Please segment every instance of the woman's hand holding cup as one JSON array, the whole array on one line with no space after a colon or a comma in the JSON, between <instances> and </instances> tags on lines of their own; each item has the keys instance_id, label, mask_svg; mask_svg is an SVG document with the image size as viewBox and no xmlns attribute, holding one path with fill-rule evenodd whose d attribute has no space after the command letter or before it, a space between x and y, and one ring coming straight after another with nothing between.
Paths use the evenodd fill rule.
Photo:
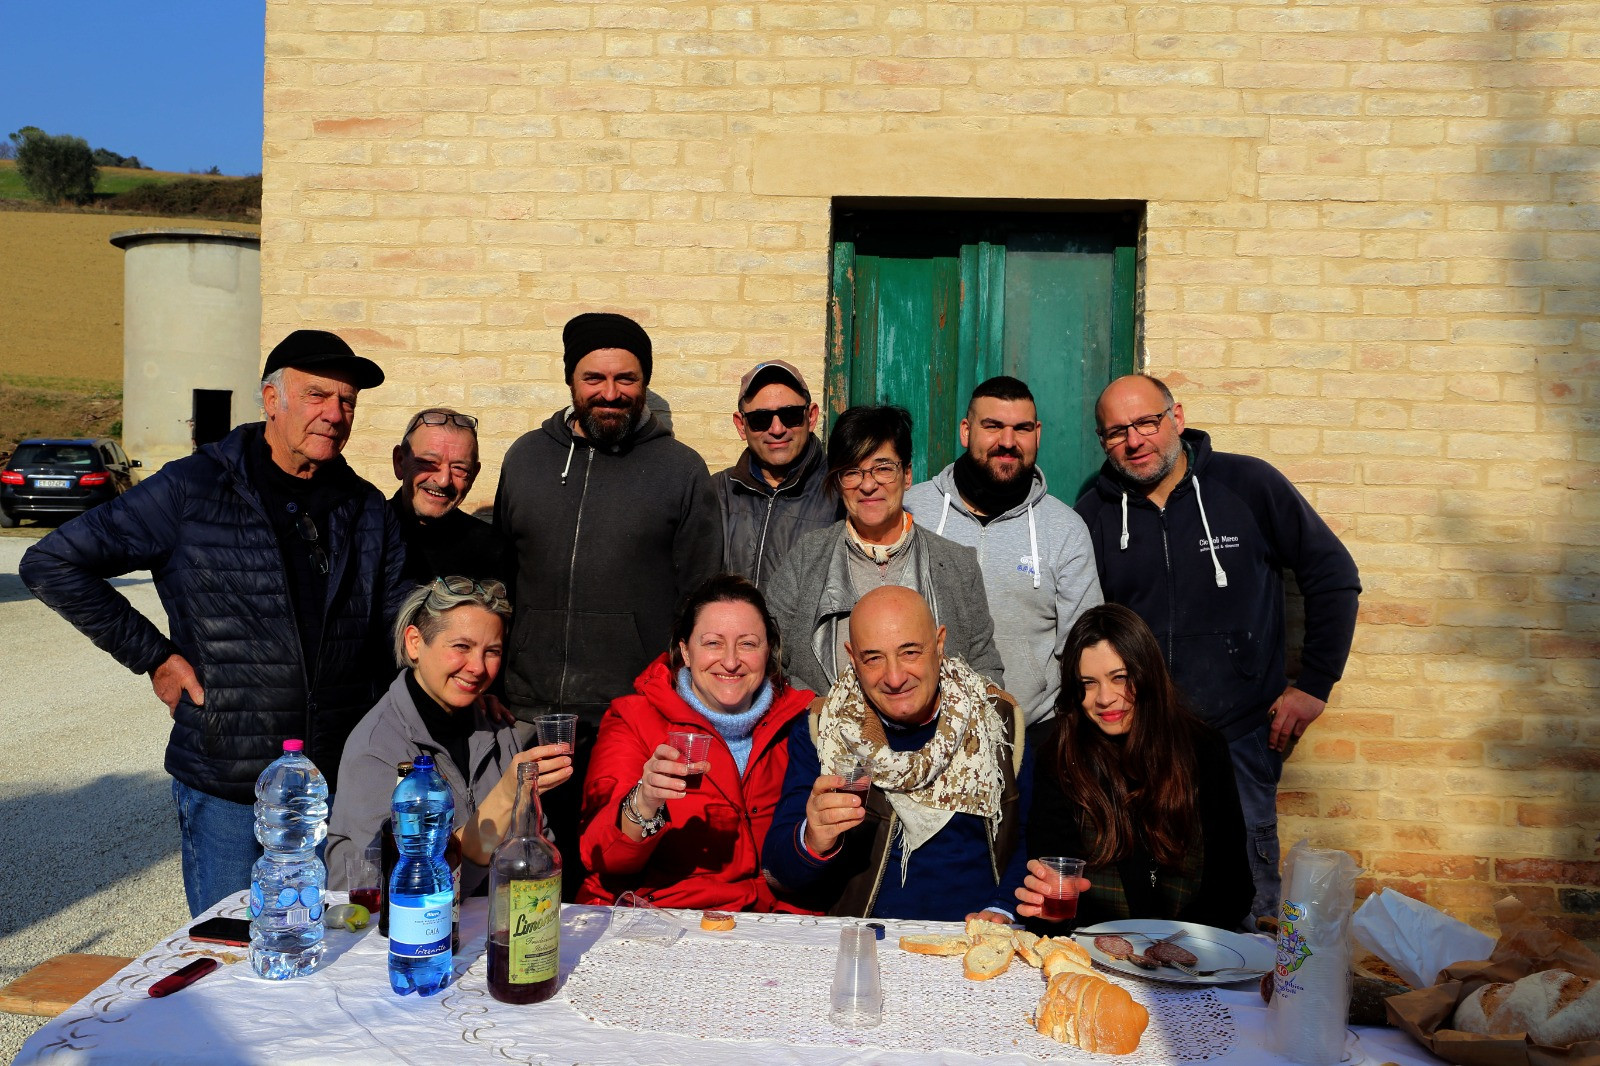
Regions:
<instances>
[{"instance_id":1,"label":"woman's hand holding cup","mask_svg":"<svg viewBox=\"0 0 1600 1066\"><path fill-rule=\"evenodd\" d=\"M637 803L637 813L647 817L653 816L670 800L682 799L686 793L685 778L689 768L679 751L670 745L663 742L645 762L641 775Z\"/></svg>"}]
</instances>

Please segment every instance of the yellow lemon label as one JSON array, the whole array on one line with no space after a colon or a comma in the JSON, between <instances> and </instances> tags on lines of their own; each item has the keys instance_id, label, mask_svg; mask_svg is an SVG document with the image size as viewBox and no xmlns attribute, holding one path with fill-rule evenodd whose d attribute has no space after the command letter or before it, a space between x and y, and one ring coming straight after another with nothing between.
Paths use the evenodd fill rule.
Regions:
<instances>
[{"instance_id":1,"label":"yellow lemon label","mask_svg":"<svg viewBox=\"0 0 1600 1066\"><path fill-rule=\"evenodd\" d=\"M513 880L506 885L509 895L508 914L509 950L508 981L513 984L529 984L553 979L558 972L561 877L536 880Z\"/></svg>"}]
</instances>

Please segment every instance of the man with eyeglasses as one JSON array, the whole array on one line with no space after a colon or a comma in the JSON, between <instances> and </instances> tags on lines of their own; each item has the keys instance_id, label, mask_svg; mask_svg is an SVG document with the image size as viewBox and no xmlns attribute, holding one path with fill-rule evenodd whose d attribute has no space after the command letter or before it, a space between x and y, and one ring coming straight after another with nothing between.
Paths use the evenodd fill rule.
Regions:
<instances>
[{"instance_id":1,"label":"man with eyeglasses","mask_svg":"<svg viewBox=\"0 0 1600 1066\"><path fill-rule=\"evenodd\" d=\"M1213 451L1207 433L1185 427L1183 409L1163 382L1146 375L1129 375L1110 383L1097 400L1096 421L1106 460L1093 487L1075 505L1089 528L1105 599L1134 609L1155 632L1177 684L1195 712L1228 740L1247 826L1255 892L1252 915L1276 916L1279 891L1276 795L1283 762L1305 730L1321 713L1345 665L1352 642L1360 584L1355 562L1337 537L1284 475L1256 457ZM1305 605L1305 623L1298 675L1291 684L1287 672L1283 570L1293 571Z\"/></svg>"},{"instance_id":2,"label":"man with eyeglasses","mask_svg":"<svg viewBox=\"0 0 1600 1066\"><path fill-rule=\"evenodd\" d=\"M355 474L340 455L351 431L358 393L383 383L383 370L331 332L297 329L270 352L260 385L265 422L241 425L224 438L164 467L129 492L55 530L25 553L19 572L32 592L130 670L150 674L153 689L174 720L165 758L177 807L186 898L193 915L248 887L259 848L254 836L254 781L289 739L304 739L306 752L334 789L345 739L394 677L390 625L410 587L400 576L405 554L397 524L379 490ZM169 619L169 639L110 586L109 577L149 568Z\"/></svg>"},{"instance_id":3,"label":"man with eyeglasses","mask_svg":"<svg viewBox=\"0 0 1600 1066\"><path fill-rule=\"evenodd\" d=\"M919 525L976 551L995 631L994 641L1004 663L1007 688L1024 710L1029 727L1053 721L1054 703L1061 684L1060 657L1069 631L1080 613L1102 602L1092 548L1082 519L1065 503L1051 495L1036 462L1043 430L1031 390L1020 379L1001 375L977 385L960 426L960 440L965 452L931 479L911 486L905 503Z\"/></svg>"},{"instance_id":4,"label":"man with eyeglasses","mask_svg":"<svg viewBox=\"0 0 1600 1066\"><path fill-rule=\"evenodd\" d=\"M476 417L443 406L419 410L410 420L400 443L394 446L392 460L395 474L402 484L389 503L400 526L407 553L404 577L416 584L451 575L484 578L501 576L503 547L492 526L460 510L480 470Z\"/></svg>"},{"instance_id":5,"label":"man with eyeglasses","mask_svg":"<svg viewBox=\"0 0 1600 1066\"><path fill-rule=\"evenodd\" d=\"M747 448L732 466L715 474L712 481L721 509L724 534L724 570L741 574L760 587L803 534L832 525L841 515L841 505L827 493L827 471L822 448L814 434L819 412L800 371L787 361L771 360L757 364L741 378L734 426Z\"/></svg>"}]
</instances>

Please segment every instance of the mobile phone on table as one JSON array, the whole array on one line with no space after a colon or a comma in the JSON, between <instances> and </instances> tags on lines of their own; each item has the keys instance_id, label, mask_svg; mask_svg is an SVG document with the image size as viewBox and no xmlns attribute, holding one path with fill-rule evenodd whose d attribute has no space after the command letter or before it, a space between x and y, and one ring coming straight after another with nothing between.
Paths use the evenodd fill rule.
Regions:
<instances>
[{"instance_id":1,"label":"mobile phone on table","mask_svg":"<svg viewBox=\"0 0 1600 1066\"><path fill-rule=\"evenodd\" d=\"M195 941L233 946L247 946L250 941L249 922L243 919L220 917L219 915L198 923L191 927L188 932L189 938Z\"/></svg>"}]
</instances>

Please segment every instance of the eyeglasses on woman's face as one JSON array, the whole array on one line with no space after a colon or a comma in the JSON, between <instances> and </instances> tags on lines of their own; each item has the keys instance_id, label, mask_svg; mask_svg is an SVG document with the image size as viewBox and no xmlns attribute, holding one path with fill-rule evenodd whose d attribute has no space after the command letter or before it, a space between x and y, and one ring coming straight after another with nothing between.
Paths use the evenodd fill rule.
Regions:
<instances>
[{"instance_id":1,"label":"eyeglasses on woman's face","mask_svg":"<svg viewBox=\"0 0 1600 1066\"><path fill-rule=\"evenodd\" d=\"M900 476L905 464L891 460L879 460L864 468L849 468L838 471L835 476L840 487L844 489L855 489L860 487L868 475L879 485L890 485Z\"/></svg>"}]
</instances>

